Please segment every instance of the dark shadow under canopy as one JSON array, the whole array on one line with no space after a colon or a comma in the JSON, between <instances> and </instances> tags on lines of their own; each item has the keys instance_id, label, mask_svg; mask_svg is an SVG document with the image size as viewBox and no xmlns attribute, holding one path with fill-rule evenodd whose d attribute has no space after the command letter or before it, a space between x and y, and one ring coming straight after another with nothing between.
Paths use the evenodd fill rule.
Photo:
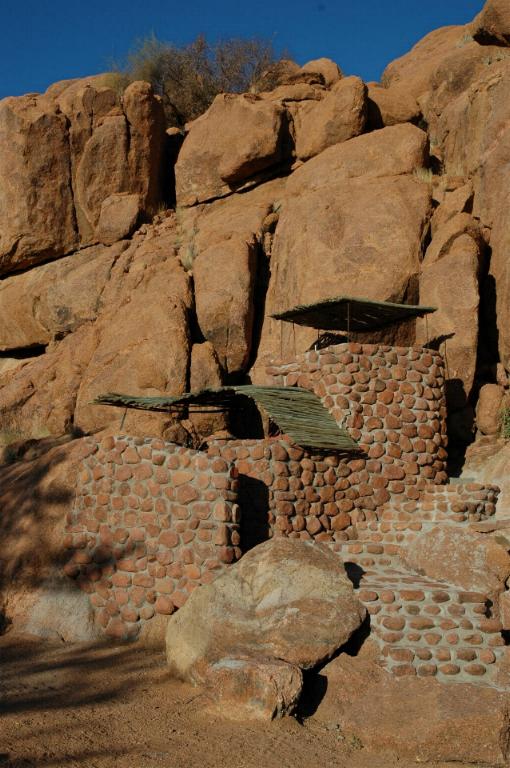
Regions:
<instances>
[{"instance_id":1,"label":"dark shadow under canopy","mask_svg":"<svg viewBox=\"0 0 510 768\"><path fill-rule=\"evenodd\" d=\"M370 300L356 297L341 296L324 300L313 304L297 306L283 312L272 314L273 318L326 331L362 332L376 331L389 325L434 312L437 308L431 307Z\"/></svg>"},{"instance_id":2,"label":"dark shadow under canopy","mask_svg":"<svg viewBox=\"0 0 510 768\"><path fill-rule=\"evenodd\" d=\"M249 398L263 408L284 434L288 435L295 443L303 447L323 451L357 452L361 449L344 428L339 426L333 417L314 393L300 387L266 387L249 385L228 386L175 396L147 397L139 397L112 393L98 396L93 402L99 405L107 405L153 411L166 412L178 411L184 407L191 407L197 409L215 407L222 410L236 407L236 401L240 398Z\"/></svg>"}]
</instances>

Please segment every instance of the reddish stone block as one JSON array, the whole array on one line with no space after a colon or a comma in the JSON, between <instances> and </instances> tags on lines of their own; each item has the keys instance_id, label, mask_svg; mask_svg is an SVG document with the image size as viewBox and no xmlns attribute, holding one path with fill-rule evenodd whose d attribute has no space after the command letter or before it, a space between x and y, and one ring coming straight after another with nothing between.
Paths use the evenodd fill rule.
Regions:
<instances>
[{"instance_id":1,"label":"reddish stone block","mask_svg":"<svg viewBox=\"0 0 510 768\"><path fill-rule=\"evenodd\" d=\"M191 564L184 567L184 573L189 579L196 580L200 579L201 574L201 570L196 564Z\"/></svg>"},{"instance_id":2,"label":"reddish stone block","mask_svg":"<svg viewBox=\"0 0 510 768\"><path fill-rule=\"evenodd\" d=\"M172 600L168 596L164 595L160 595L156 600L154 606L155 611L159 614L168 615L172 614L175 610L175 606Z\"/></svg>"},{"instance_id":3,"label":"reddish stone block","mask_svg":"<svg viewBox=\"0 0 510 768\"><path fill-rule=\"evenodd\" d=\"M158 539L160 544L165 547L172 548L179 544L179 536L175 532L168 530L164 530L160 535Z\"/></svg>"},{"instance_id":4,"label":"reddish stone block","mask_svg":"<svg viewBox=\"0 0 510 768\"><path fill-rule=\"evenodd\" d=\"M125 623L119 618L114 618L116 619L111 619L106 628L105 633L109 636L118 639L125 639L128 633L128 629Z\"/></svg>"},{"instance_id":5,"label":"reddish stone block","mask_svg":"<svg viewBox=\"0 0 510 768\"><path fill-rule=\"evenodd\" d=\"M194 472L187 470L176 469L171 473L171 482L174 487L179 487L189 483L193 481L194 476ZM172 469L171 464L169 459L168 466ZM177 466L179 466L179 462L177 462Z\"/></svg>"},{"instance_id":6,"label":"reddish stone block","mask_svg":"<svg viewBox=\"0 0 510 768\"><path fill-rule=\"evenodd\" d=\"M126 480L130 480L133 476L133 471L132 467L123 465L116 468L114 478L120 482L125 482Z\"/></svg>"},{"instance_id":7,"label":"reddish stone block","mask_svg":"<svg viewBox=\"0 0 510 768\"><path fill-rule=\"evenodd\" d=\"M485 667L481 664L471 664L464 666L464 671L468 674L472 676L481 676L485 675L487 671Z\"/></svg>"},{"instance_id":8,"label":"reddish stone block","mask_svg":"<svg viewBox=\"0 0 510 768\"><path fill-rule=\"evenodd\" d=\"M152 477L153 473L153 469L151 465L147 463L143 463L136 467L134 471L134 478L138 481L142 481L147 480Z\"/></svg>"},{"instance_id":9,"label":"reddish stone block","mask_svg":"<svg viewBox=\"0 0 510 768\"><path fill-rule=\"evenodd\" d=\"M132 577L127 573L121 573L117 572L112 575L111 580L112 584L116 587L126 587L130 586Z\"/></svg>"},{"instance_id":10,"label":"reddish stone block","mask_svg":"<svg viewBox=\"0 0 510 768\"><path fill-rule=\"evenodd\" d=\"M153 587L155 582L154 578L146 573L138 573L133 576L133 585L142 587L149 588Z\"/></svg>"}]
</instances>

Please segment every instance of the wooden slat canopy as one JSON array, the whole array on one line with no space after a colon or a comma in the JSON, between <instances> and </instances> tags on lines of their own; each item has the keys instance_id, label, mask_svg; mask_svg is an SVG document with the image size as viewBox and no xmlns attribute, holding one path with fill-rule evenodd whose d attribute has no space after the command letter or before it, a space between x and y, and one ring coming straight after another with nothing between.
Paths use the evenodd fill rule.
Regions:
<instances>
[{"instance_id":1,"label":"wooden slat canopy","mask_svg":"<svg viewBox=\"0 0 510 768\"><path fill-rule=\"evenodd\" d=\"M412 305L370 300L356 297L342 296L307 305L300 305L286 311L273 314L273 318L322 330L332 331L357 332L375 331L392 324L404 321L411 318L425 315L436 311L435 307Z\"/></svg>"},{"instance_id":2,"label":"wooden slat canopy","mask_svg":"<svg viewBox=\"0 0 510 768\"><path fill-rule=\"evenodd\" d=\"M300 446L317 450L327 450L345 452L356 452L361 449L344 428L340 427L318 397L308 390L297 387L266 387L249 385L229 386L171 397L139 397L112 393L99 396L94 400L94 404L117 406L153 411L171 412L184 407L225 409L234 407L238 398L249 398L264 408L270 417L284 433Z\"/></svg>"}]
</instances>

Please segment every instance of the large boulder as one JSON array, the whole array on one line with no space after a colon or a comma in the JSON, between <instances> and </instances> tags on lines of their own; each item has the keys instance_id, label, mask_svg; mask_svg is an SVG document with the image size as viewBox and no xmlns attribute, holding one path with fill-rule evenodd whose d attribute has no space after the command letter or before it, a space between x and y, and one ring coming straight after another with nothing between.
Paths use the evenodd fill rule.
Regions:
<instances>
[{"instance_id":1,"label":"large boulder","mask_svg":"<svg viewBox=\"0 0 510 768\"><path fill-rule=\"evenodd\" d=\"M301 68L301 72L320 73L324 79L324 83L326 87L330 88L342 78L342 72L335 62L328 58L322 57L322 58L311 60L304 64Z\"/></svg>"},{"instance_id":2,"label":"large boulder","mask_svg":"<svg viewBox=\"0 0 510 768\"><path fill-rule=\"evenodd\" d=\"M101 306L101 296L114 263L122 251L127 247L127 243L119 243L110 248L96 247L87 248L68 257L34 268L19 275L7 277L0 282L0 350L4 351L46 344L75 330L84 323L95 319Z\"/></svg>"},{"instance_id":3,"label":"large boulder","mask_svg":"<svg viewBox=\"0 0 510 768\"><path fill-rule=\"evenodd\" d=\"M203 334L213 345L223 369L232 373L240 372L247 367L251 345L254 311L254 288L258 262L258 244L253 232L248 237L236 236L234 232L231 237L204 249L197 258L194 264L197 316Z\"/></svg>"},{"instance_id":4,"label":"large boulder","mask_svg":"<svg viewBox=\"0 0 510 768\"><path fill-rule=\"evenodd\" d=\"M17 439L38 438L50 435L58 436L71 432L74 426L74 415L77 395L86 368L97 345L97 341L93 325L85 323L72 333L68 334L63 340L50 344L44 353L18 361L0 372L0 437L3 433L8 440Z\"/></svg>"},{"instance_id":5,"label":"large boulder","mask_svg":"<svg viewBox=\"0 0 510 768\"><path fill-rule=\"evenodd\" d=\"M444 228L449 222L460 214L468 214L472 208L473 200L473 185L471 180L455 189L446 191L440 204L435 211L431 219L431 231L433 239L440 231L446 232ZM467 228L474 229L473 224L475 223L470 220ZM465 232L465 228L457 227L457 231ZM443 235L442 239L444 244L445 237Z\"/></svg>"},{"instance_id":6,"label":"large boulder","mask_svg":"<svg viewBox=\"0 0 510 768\"><path fill-rule=\"evenodd\" d=\"M79 245L93 244L99 240L96 229L102 217L100 231L109 233L105 242L112 243L112 232L118 231L119 204L102 209L103 201L115 194L138 195L136 217L153 213L163 194L163 158L165 131L163 107L148 83L137 82L130 85L122 96L104 84L104 78L96 77L56 84L44 95L31 95L5 99L0 102L0 144L4 147L0 161L0 213L3 223L0 232L0 273L15 271L72 252ZM123 227L121 236L131 233L129 228Z\"/></svg>"},{"instance_id":7,"label":"large boulder","mask_svg":"<svg viewBox=\"0 0 510 768\"><path fill-rule=\"evenodd\" d=\"M122 95L103 84L104 80L100 77L76 81L54 94L55 102L69 120L70 160L77 221L82 243L92 242L98 239L97 227L103 238L105 230L114 230L118 223L119 211L118 206L110 206L102 211L103 202L111 195L124 194L137 195L138 208L137 215L153 213L164 193L162 186L165 136L164 108L148 83L137 81L128 86Z\"/></svg>"},{"instance_id":8,"label":"large boulder","mask_svg":"<svg viewBox=\"0 0 510 768\"><path fill-rule=\"evenodd\" d=\"M271 274L266 302L266 310L255 374L257 382L265 382L264 364L273 358L306 349L318 335L311 329L300 329L273 319L271 315L297 306L340 296L357 296L371 299L397 302L415 296L424 236L430 210L430 187L410 175L379 177L371 175L342 179L341 175L332 173L329 184L314 187L313 183L300 194L288 196L283 202L273 244L271 260ZM291 179L289 187L300 188L302 184ZM353 144L366 137L361 137L345 144ZM398 127L384 131L396 131ZM386 165L386 157L380 161ZM321 184L320 176L315 183Z\"/></svg>"},{"instance_id":9,"label":"large boulder","mask_svg":"<svg viewBox=\"0 0 510 768\"><path fill-rule=\"evenodd\" d=\"M33 603L27 612L26 620L20 623L16 621L17 627L28 634L47 639L59 640L63 642L88 642L101 639L101 628L95 623L94 609L90 601L89 595L81 590L77 585L66 576L55 573L41 584L40 588L36 590L32 597Z\"/></svg>"},{"instance_id":10,"label":"large boulder","mask_svg":"<svg viewBox=\"0 0 510 768\"><path fill-rule=\"evenodd\" d=\"M405 548L404 559L409 567L434 579L441 579L464 590L493 595L504 591L506 581L510 575L510 555L507 547L503 546L490 534L482 534L452 525L439 525L428 531L420 534Z\"/></svg>"},{"instance_id":11,"label":"large boulder","mask_svg":"<svg viewBox=\"0 0 510 768\"><path fill-rule=\"evenodd\" d=\"M322 101L311 100L298 103L292 111L295 137L296 156L303 161L318 154L328 147L355 137L362 133L365 127L367 110L366 93L366 86L359 77L348 77L338 81Z\"/></svg>"},{"instance_id":12,"label":"large boulder","mask_svg":"<svg viewBox=\"0 0 510 768\"><path fill-rule=\"evenodd\" d=\"M485 435L494 435L499 434L501 427L501 414L505 393L503 387L497 384L489 384L482 385L480 390L476 410L476 424L481 433Z\"/></svg>"},{"instance_id":13,"label":"large boulder","mask_svg":"<svg viewBox=\"0 0 510 768\"><path fill-rule=\"evenodd\" d=\"M479 223L468 213L465 212L454 215L443 223L436 223L432 240L425 254L424 265L429 266L450 252L458 239L468 235L470 239L475 241L475 245L481 243L480 230ZM438 213L442 206L439 206Z\"/></svg>"},{"instance_id":14,"label":"large boulder","mask_svg":"<svg viewBox=\"0 0 510 768\"><path fill-rule=\"evenodd\" d=\"M339 731L344 739L362 749L368 759L371 753L375 756L372 764L380 764L382 759L421 763L445 764L456 763L475 764L479 766L508 766L510 735L509 701L507 693L490 688L465 684L444 685L435 680L412 677L397 679L367 659L340 656L322 670L321 676L327 684L326 692L312 721L319 727Z\"/></svg>"},{"instance_id":15,"label":"large boulder","mask_svg":"<svg viewBox=\"0 0 510 768\"><path fill-rule=\"evenodd\" d=\"M310 303L337 295L362 295L368 298L398 301L404 297L412 277L418 273L423 234L430 208L430 192L427 186L407 175L384 178L358 178L332 182L329 187L312 190L284 201L275 237L271 268L272 272L268 301L269 312L282 311L296 305ZM360 215L360 211L370 211L370 216Z\"/></svg>"},{"instance_id":16,"label":"large boulder","mask_svg":"<svg viewBox=\"0 0 510 768\"><path fill-rule=\"evenodd\" d=\"M429 124L433 125L436 118L449 103L470 87L487 69L487 56L497 55L497 47L483 47L473 40L468 27L458 26L449 26L432 31L416 44L408 53L392 62L386 67L381 80L385 87L401 87L418 102Z\"/></svg>"},{"instance_id":17,"label":"large boulder","mask_svg":"<svg viewBox=\"0 0 510 768\"><path fill-rule=\"evenodd\" d=\"M497 57L490 53L490 47L480 46L486 53L488 65L484 69L484 74L447 107L443 111L438 123L437 140L440 146L446 173L450 176L471 178L474 191L473 216L479 219L484 228L484 237L490 241L491 253L487 300L487 327L497 341L500 361L506 369L510 370L510 336L508 330L508 309L510 293L510 280L507 255L510 242L510 233L505 212L510 202L508 187L507 169L510 158L510 62L505 58L501 58L501 48Z\"/></svg>"},{"instance_id":18,"label":"large boulder","mask_svg":"<svg viewBox=\"0 0 510 768\"><path fill-rule=\"evenodd\" d=\"M213 710L222 717L245 722L245 719L270 720L292 714L296 708L303 688L303 678L301 670L297 667L278 660L223 658L211 665L207 670L206 685L214 702Z\"/></svg>"},{"instance_id":19,"label":"large boulder","mask_svg":"<svg viewBox=\"0 0 510 768\"><path fill-rule=\"evenodd\" d=\"M418 122L421 112L416 99L407 92L406 88L397 86L386 88L377 83L368 83L368 124L371 129L379 129L385 126L390 126L410 122Z\"/></svg>"},{"instance_id":20,"label":"large boulder","mask_svg":"<svg viewBox=\"0 0 510 768\"><path fill-rule=\"evenodd\" d=\"M224 371L235 374L246 370L254 349L254 337L260 317L256 306L261 298L256 292L265 291L264 276L265 267L261 241L264 221L283 193L284 183L276 180L242 195L234 195L204 208L188 223L184 216L184 242L180 250L185 262L193 272L197 320L202 334L213 346L218 359ZM189 253L193 258L186 262ZM188 216L193 216L195 211L190 211Z\"/></svg>"},{"instance_id":21,"label":"large boulder","mask_svg":"<svg viewBox=\"0 0 510 768\"><path fill-rule=\"evenodd\" d=\"M248 94L243 95L219 94L207 112L192 123L181 150L175 167L177 203L181 205L191 205L227 195L282 162L288 153L286 142L286 116L284 108L279 104Z\"/></svg>"},{"instance_id":22,"label":"large boulder","mask_svg":"<svg viewBox=\"0 0 510 768\"><path fill-rule=\"evenodd\" d=\"M510 8L506 0L487 0L482 10L469 26L470 32L477 41L483 44L489 42L504 45L510 45Z\"/></svg>"},{"instance_id":23,"label":"large boulder","mask_svg":"<svg viewBox=\"0 0 510 768\"><path fill-rule=\"evenodd\" d=\"M365 610L355 596L352 585L338 556L320 545L277 537L256 547L210 585L203 586L194 591L184 606L169 619L166 641L168 666L173 675L197 684L204 683L211 666L225 658L244 658L280 660L304 669L309 669L328 659L344 644L364 620Z\"/></svg>"},{"instance_id":24,"label":"large boulder","mask_svg":"<svg viewBox=\"0 0 510 768\"><path fill-rule=\"evenodd\" d=\"M420 304L435 307L437 311L417 321L416 337L418 343L426 346L432 343L440 344L447 363L448 395L450 408L460 408L465 406L473 386L477 361L479 325L479 279L481 263L479 246L468 234L455 240L447 254L429 264L429 252L434 246L434 240L427 252L420 278Z\"/></svg>"},{"instance_id":25,"label":"large boulder","mask_svg":"<svg viewBox=\"0 0 510 768\"><path fill-rule=\"evenodd\" d=\"M279 219L271 250L271 272L258 356L251 373L253 382L267 383L265 366L273 358L307 348L317 337L313 329L295 327L272 319L271 315L295 306L342 295L360 296L380 300L398 301L415 295L423 243L431 206L431 189L412 173L427 163L427 135L414 125L406 124L389 127L330 147L295 171L287 182L286 193L279 208Z\"/></svg>"},{"instance_id":26,"label":"large boulder","mask_svg":"<svg viewBox=\"0 0 510 768\"><path fill-rule=\"evenodd\" d=\"M485 225L490 227L498 214L505 176L505 158L508 152L508 124L510 117L508 102L510 87L510 63L506 57L501 58L501 48L494 55L489 48L478 46L486 55L486 65L472 84L455 98L442 110L434 137L440 148L446 174L450 177L472 178L475 194L473 213L480 217Z\"/></svg>"},{"instance_id":27,"label":"large boulder","mask_svg":"<svg viewBox=\"0 0 510 768\"><path fill-rule=\"evenodd\" d=\"M27 96L6 98L0 101L0 196L0 274L12 271L70 252L78 245L78 234L76 229L70 171L67 121L48 97L33 94Z\"/></svg>"},{"instance_id":28,"label":"large boulder","mask_svg":"<svg viewBox=\"0 0 510 768\"><path fill-rule=\"evenodd\" d=\"M136 194L122 194L113 194L106 198L102 201L98 223L96 229L96 234L99 241L105 245L110 245L130 236L136 228L140 214L141 208L140 195Z\"/></svg>"},{"instance_id":29,"label":"large boulder","mask_svg":"<svg viewBox=\"0 0 510 768\"><path fill-rule=\"evenodd\" d=\"M404 124L387 128L357 137L347 142L334 145L318 155L293 173L288 180L287 189L288 194L295 194L330 186L345 179L362 177L373 178L410 174L428 163L428 142L426 133L412 124Z\"/></svg>"},{"instance_id":30,"label":"large boulder","mask_svg":"<svg viewBox=\"0 0 510 768\"><path fill-rule=\"evenodd\" d=\"M216 388L222 385L223 381L222 370L213 346L210 342L194 343L191 350L190 367L190 391L195 392L211 388ZM207 436L217 431L225 429L227 425L227 419L226 414L213 407L209 409L204 406L196 414L190 411L189 418L198 434L202 436Z\"/></svg>"},{"instance_id":31,"label":"large boulder","mask_svg":"<svg viewBox=\"0 0 510 768\"><path fill-rule=\"evenodd\" d=\"M90 134L81 152L73 157L75 200L82 241L86 242L97 237L96 228L103 234L108 222L108 212L114 221L118 215L118 207L112 206L106 210L102 209L103 203L110 195L124 193L139 195L138 201L139 209L137 213L153 213L162 196L161 186L163 154L165 138L165 126L163 109L148 83L135 82L128 87L119 101L99 120L94 112L90 117ZM88 97L85 93L79 92L74 95L79 103ZM65 104L66 91L58 98L59 104ZM72 126L75 117L75 113L72 109L68 114ZM84 85L85 91L92 86Z\"/></svg>"},{"instance_id":32,"label":"large boulder","mask_svg":"<svg viewBox=\"0 0 510 768\"><path fill-rule=\"evenodd\" d=\"M168 234L146 239L125 251L115 265L103 296L103 309L93 327L96 345L82 378L76 402L75 425L88 432L108 427L118 428L121 421L126 432L133 434L161 434L171 421L167 416L130 410L123 421L124 409L92 405L91 401L99 394L118 392L134 395L179 394L187 390L190 347L190 330L189 325L192 302L190 279L176 257L174 232L170 230Z\"/></svg>"},{"instance_id":33,"label":"large boulder","mask_svg":"<svg viewBox=\"0 0 510 768\"><path fill-rule=\"evenodd\" d=\"M408 53L390 63L384 71L381 80L383 86L405 85L409 94L417 99L429 90L431 79L437 68L462 40L466 33L465 27L459 26L449 26L434 30L421 39Z\"/></svg>"}]
</instances>

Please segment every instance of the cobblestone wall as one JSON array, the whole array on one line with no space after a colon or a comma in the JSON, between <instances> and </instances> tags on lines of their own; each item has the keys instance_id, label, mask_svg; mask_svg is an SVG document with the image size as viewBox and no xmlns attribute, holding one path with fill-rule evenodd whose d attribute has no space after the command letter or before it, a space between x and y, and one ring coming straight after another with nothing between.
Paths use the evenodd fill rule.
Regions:
<instances>
[{"instance_id":1,"label":"cobblestone wall","mask_svg":"<svg viewBox=\"0 0 510 768\"><path fill-rule=\"evenodd\" d=\"M505 640L501 635L502 627L498 619L487 617L487 597L483 594L460 590L442 583L413 576L402 576L397 584L394 576L371 576L369 586L362 584L357 596L365 605L370 616L372 637L380 647L384 665L397 676L415 675L470 682L475 678L486 678L485 682L494 682L497 674L496 662L504 653Z\"/></svg>"},{"instance_id":2,"label":"cobblestone wall","mask_svg":"<svg viewBox=\"0 0 510 768\"><path fill-rule=\"evenodd\" d=\"M447 482L446 463L447 454L446 415L443 362L440 354L425 348L344 343L318 351L309 351L293 359L270 366L267 370L276 385L297 385L314 391L339 423L343 424L367 455L366 460L360 459L357 468L359 483L377 489L385 488L391 496L403 494L409 499L418 499L421 491L429 483L442 484ZM368 501L366 509L375 509L375 501Z\"/></svg>"},{"instance_id":3,"label":"cobblestone wall","mask_svg":"<svg viewBox=\"0 0 510 768\"><path fill-rule=\"evenodd\" d=\"M200 584L209 583L222 568L240 557L239 543L236 470L224 460L152 438L106 437L84 462L79 479L75 504L67 522L66 546L70 557L64 569L90 597L98 622L107 634L121 638L136 637L143 622L158 614L169 614L184 603L191 591Z\"/></svg>"},{"instance_id":4,"label":"cobblestone wall","mask_svg":"<svg viewBox=\"0 0 510 768\"><path fill-rule=\"evenodd\" d=\"M235 464L239 474L238 481L239 503L241 510L241 538L243 551L276 533L306 540L313 539L324 542L348 540L352 534L352 528L359 520L376 519L376 510L390 498L388 478L380 478L369 485L365 460L336 455L312 455L301 448L279 438L271 438L264 440L243 440L210 442L209 454Z\"/></svg>"}]
</instances>

